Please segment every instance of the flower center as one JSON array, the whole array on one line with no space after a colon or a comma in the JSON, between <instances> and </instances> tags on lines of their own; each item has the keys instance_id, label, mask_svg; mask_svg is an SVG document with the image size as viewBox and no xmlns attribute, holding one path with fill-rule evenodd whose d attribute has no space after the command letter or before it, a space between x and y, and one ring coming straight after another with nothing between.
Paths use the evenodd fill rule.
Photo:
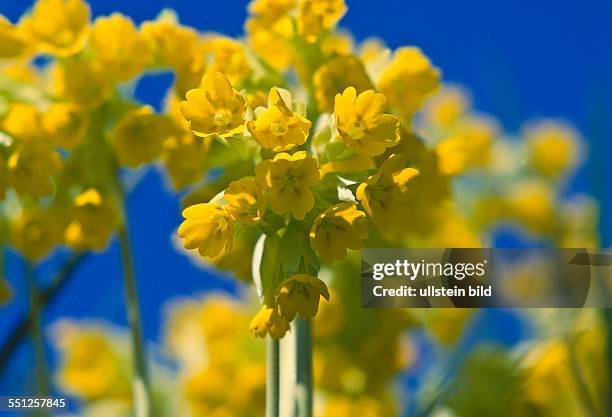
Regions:
<instances>
[{"instance_id":1,"label":"flower center","mask_svg":"<svg viewBox=\"0 0 612 417\"><path fill-rule=\"evenodd\" d=\"M284 120L282 120L277 123L272 123L270 127L271 132L277 136L281 136L285 134L288 129L288 123Z\"/></svg>"},{"instance_id":2,"label":"flower center","mask_svg":"<svg viewBox=\"0 0 612 417\"><path fill-rule=\"evenodd\" d=\"M359 139L365 136L366 127L362 120L359 118L355 118L355 119L349 126L347 130L347 134L353 138L355 139Z\"/></svg>"},{"instance_id":3,"label":"flower center","mask_svg":"<svg viewBox=\"0 0 612 417\"><path fill-rule=\"evenodd\" d=\"M214 117L215 125L220 126L224 126L228 124L231 120L232 119L232 115L231 113L228 109L222 108L215 113Z\"/></svg>"}]
</instances>

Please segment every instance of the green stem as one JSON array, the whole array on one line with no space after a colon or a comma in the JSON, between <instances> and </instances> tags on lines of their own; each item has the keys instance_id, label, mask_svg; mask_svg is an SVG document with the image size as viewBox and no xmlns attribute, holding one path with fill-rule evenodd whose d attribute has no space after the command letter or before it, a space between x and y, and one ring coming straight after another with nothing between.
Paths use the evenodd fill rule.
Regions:
<instances>
[{"instance_id":1,"label":"green stem","mask_svg":"<svg viewBox=\"0 0 612 417\"><path fill-rule=\"evenodd\" d=\"M279 417L280 379L279 365L280 359L280 351L279 340L268 336L266 343L266 379L267 383L266 388L266 404L265 417Z\"/></svg>"},{"instance_id":2,"label":"green stem","mask_svg":"<svg viewBox=\"0 0 612 417\"><path fill-rule=\"evenodd\" d=\"M135 377L133 384L133 396L135 413L136 417L151 417L152 413L152 405L151 392L144 344L144 340L140 312L140 307L137 293L136 280L132 260L129 237L125 219L118 231L122 260L129 327L130 328Z\"/></svg>"},{"instance_id":3,"label":"green stem","mask_svg":"<svg viewBox=\"0 0 612 417\"><path fill-rule=\"evenodd\" d=\"M44 337L42 332L41 319L41 313L38 290L35 274L34 267L31 262L27 261L25 267L25 272L30 304L30 333L33 343L35 358L36 380L36 395L43 397L49 395L49 379L47 366L44 349ZM36 414L40 416L45 416L49 415L48 410L42 409Z\"/></svg>"},{"instance_id":4,"label":"green stem","mask_svg":"<svg viewBox=\"0 0 612 417\"><path fill-rule=\"evenodd\" d=\"M305 320L297 318L295 321L295 327L294 331L296 340L296 384L295 417L312 417L313 399L312 370L312 340L311 319Z\"/></svg>"}]
</instances>

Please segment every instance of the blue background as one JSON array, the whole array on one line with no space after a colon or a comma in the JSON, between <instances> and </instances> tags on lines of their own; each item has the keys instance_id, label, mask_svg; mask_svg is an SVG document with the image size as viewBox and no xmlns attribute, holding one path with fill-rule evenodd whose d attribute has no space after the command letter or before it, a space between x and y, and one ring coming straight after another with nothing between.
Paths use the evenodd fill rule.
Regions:
<instances>
[{"instance_id":1,"label":"blue background","mask_svg":"<svg viewBox=\"0 0 612 417\"><path fill-rule=\"evenodd\" d=\"M418 2L399 0L349 1L349 12L340 25L351 30L358 41L374 35L383 39L393 48L404 45L418 45L444 73L445 80L462 84L472 91L476 108L497 117L509 132L517 131L523 122L534 117L556 117L566 119L578 127L588 141L589 158L566 192L588 192L601 201L603 245L608 247L612 240L610 184L611 177L612 49L612 2L601 0L575 2L554 0L524 1L433 0ZM150 340L158 340L162 314L161 305L170 298L215 289L236 292L232 281L204 273L172 248L170 237L181 220L177 196L172 196L156 170L150 170L128 199L129 213L133 242L146 337ZM62 294L45 312L44 323L49 324L61 317L101 317L119 325L126 324L118 245L114 242L104 254L89 257L81 266ZM137 22L154 18L165 7L176 9L182 22L204 31L216 31L234 36L242 35L247 2L229 1L91 0L94 17L120 11L130 16ZM0 342L4 341L15 322L25 309L21 262L9 252L7 260L7 274L18 296L18 301L0 310ZM31 357L30 347L25 342L0 377L0 393L29 392L32 388L32 372L23 372ZM505 343L513 343L522 336L511 313L499 311L484 316L481 337L492 337ZM169 76L145 78L135 92L139 99L158 106L170 80ZM14 21L32 5L31 1L1 0L0 13ZM48 278L56 265L50 264L39 270L41 282Z\"/></svg>"}]
</instances>

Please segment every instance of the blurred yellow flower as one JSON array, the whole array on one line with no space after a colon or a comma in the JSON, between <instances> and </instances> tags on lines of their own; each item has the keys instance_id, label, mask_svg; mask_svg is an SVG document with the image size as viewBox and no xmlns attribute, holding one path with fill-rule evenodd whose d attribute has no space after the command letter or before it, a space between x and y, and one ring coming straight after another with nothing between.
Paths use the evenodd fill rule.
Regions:
<instances>
[{"instance_id":1,"label":"blurred yellow flower","mask_svg":"<svg viewBox=\"0 0 612 417\"><path fill-rule=\"evenodd\" d=\"M317 104L320 111L325 112L332 112L334 107L335 99L336 95L343 92L348 87L354 87L357 93L361 93L374 88L368 76L362 63L355 56L349 55L335 58L319 67L314 74L313 79Z\"/></svg>"},{"instance_id":2,"label":"blurred yellow flower","mask_svg":"<svg viewBox=\"0 0 612 417\"><path fill-rule=\"evenodd\" d=\"M288 91L275 88L272 88L269 93L267 109L256 112L257 120L247 122L247 128L260 145L276 152L286 151L305 143L311 127L311 122L304 117L296 113L291 110L291 96Z\"/></svg>"},{"instance_id":3,"label":"blurred yellow flower","mask_svg":"<svg viewBox=\"0 0 612 417\"><path fill-rule=\"evenodd\" d=\"M226 136L231 136L239 133L243 130L246 107L246 100L240 93L233 88L226 76L218 72L205 74L200 88L193 89L187 92L186 101L181 102L180 106L182 114L189 122L190 127L194 134L201 137L205 137L213 135Z\"/></svg>"},{"instance_id":4,"label":"blurred yellow flower","mask_svg":"<svg viewBox=\"0 0 612 417\"><path fill-rule=\"evenodd\" d=\"M357 209L354 203L346 202L333 205L317 216L313 224L309 234L312 247L316 250L323 261L327 263L331 263L335 260L341 261L346 257L347 249L357 250L362 248L362 241L368 237L368 227L365 213Z\"/></svg>"},{"instance_id":5,"label":"blurred yellow flower","mask_svg":"<svg viewBox=\"0 0 612 417\"><path fill-rule=\"evenodd\" d=\"M211 203L202 203L193 205L185 209L182 214L186 220L181 224L178 230L178 236L184 239L184 247L187 249L197 249L201 256L211 258L215 258L230 251L233 244L233 235L234 231L233 220L224 208Z\"/></svg>"},{"instance_id":6,"label":"blurred yellow flower","mask_svg":"<svg viewBox=\"0 0 612 417\"><path fill-rule=\"evenodd\" d=\"M88 119L74 104L68 103L53 103L47 112L42 115L42 125L44 133L54 145L67 149L71 148L81 142L86 133L88 126Z\"/></svg>"},{"instance_id":7,"label":"blurred yellow flower","mask_svg":"<svg viewBox=\"0 0 612 417\"><path fill-rule=\"evenodd\" d=\"M278 287L275 294L278 305L279 314L287 320L292 321L297 314L302 319L308 319L314 317L318 312L320 296L329 301L330 297L329 291L325 283L318 278L305 274L295 274L285 279Z\"/></svg>"},{"instance_id":8,"label":"blurred yellow flower","mask_svg":"<svg viewBox=\"0 0 612 417\"><path fill-rule=\"evenodd\" d=\"M152 108L147 106L143 106L128 113L115 125L111 134L111 141L114 149L118 157L120 164L134 168L154 160L160 156L164 141L173 134L170 120L165 116L159 115L154 113Z\"/></svg>"},{"instance_id":9,"label":"blurred yellow flower","mask_svg":"<svg viewBox=\"0 0 612 417\"><path fill-rule=\"evenodd\" d=\"M555 178L562 176L570 172L578 163L580 159L580 143L578 134L570 127L562 123L553 121L542 121L527 128L525 133L528 146L530 162L534 169L545 176Z\"/></svg>"},{"instance_id":10,"label":"blurred yellow flower","mask_svg":"<svg viewBox=\"0 0 612 417\"><path fill-rule=\"evenodd\" d=\"M417 47L402 47L395 52L393 60L381 74L378 84L381 91L388 99L390 104L403 114L409 116L413 114L419 109L426 98L439 87L441 73Z\"/></svg>"},{"instance_id":11,"label":"blurred yellow flower","mask_svg":"<svg viewBox=\"0 0 612 417\"><path fill-rule=\"evenodd\" d=\"M426 331L435 341L443 346L449 346L458 342L463 335L469 318L473 316L473 310L462 308L439 308L435 309L422 311L424 319Z\"/></svg>"},{"instance_id":12,"label":"blurred yellow flower","mask_svg":"<svg viewBox=\"0 0 612 417\"><path fill-rule=\"evenodd\" d=\"M262 220L265 204L263 194L255 179L250 177L245 177L231 183L224 193L224 198L227 202L226 211L234 217L238 222L248 224L256 224Z\"/></svg>"},{"instance_id":13,"label":"blurred yellow flower","mask_svg":"<svg viewBox=\"0 0 612 417\"><path fill-rule=\"evenodd\" d=\"M513 185L509 191L505 201L508 214L511 218L517 221L528 230L534 233L549 233L557 228L555 213L555 197L553 191L550 186L542 182L536 181L529 181Z\"/></svg>"},{"instance_id":14,"label":"blurred yellow flower","mask_svg":"<svg viewBox=\"0 0 612 417\"><path fill-rule=\"evenodd\" d=\"M250 68L243 44L229 37L218 35L208 35L203 38L201 42L201 53L203 53L206 64L206 73L213 73L219 72L228 78L231 84L237 85L243 81L250 73Z\"/></svg>"},{"instance_id":15,"label":"blurred yellow flower","mask_svg":"<svg viewBox=\"0 0 612 417\"><path fill-rule=\"evenodd\" d=\"M103 197L97 189L90 188L75 197L73 201L73 206L70 214L71 219L64 233L64 238L67 244L78 250L89 250L100 251L106 248L112 234L118 225L119 219L119 214L117 208L110 202L108 197Z\"/></svg>"},{"instance_id":16,"label":"blurred yellow flower","mask_svg":"<svg viewBox=\"0 0 612 417\"><path fill-rule=\"evenodd\" d=\"M170 17L162 16L159 20L143 22L141 26L141 32L143 39L147 42L159 64L178 70L185 68L190 65L193 57L197 52L199 44L198 33L192 29L181 25Z\"/></svg>"},{"instance_id":17,"label":"blurred yellow flower","mask_svg":"<svg viewBox=\"0 0 612 417\"><path fill-rule=\"evenodd\" d=\"M466 113L471 105L467 93L458 87L452 86L445 86L442 90L430 98L425 108L425 118L427 122L436 127L444 129L451 129Z\"/></svg>"},{"instance_id":18,"label":"blurred yellow flower","mask_svg":"<svg viewBox=\"0 0 612 417\"><path fill-rule=\"evenodd\" d=\"M15 138L22 140L46 139L41 126L41 114L33 105L25 103L16 102L11 105L1 124L4 131Z\"/></svg>"},{"instance_id":19,"label":"blurred yellow flower","mask_svg":"<svg viewBox=\"0 0 612 417\"><path fill-rule=\"evenodd\" d=\"M84 47L89 28L90 11L88 4L81 0L37 0L30 16L25 18L23 22L24 28L27 32L39 46L42 51L61 57L65 57L76 54Z\"/></svg>"},{"instance_id":20,"label":"blurred yellow flower","mask_svg":"<svg viewBox=\"0 0 612 417\"><path fill-rule=\"evenodd\" d=\"M395 116L385 113L387 101L383 94L368 90L358 95L354 87L349 87L335 97L334 113L336 126L341 138L348 147L362 153L373 156L381 154L387 148L397 145L400 139L400 120Z\"/></svg>"},{"instance_id":21,"label":"blurred yellow flower","mask_svg":"<svg viewBox=\"0 0 612 417\"><path fill-rule=\"evenodd\" d=\"M313 208L315 201L311 188L318 183L319 175L317 160L302 150L291 155L287 153L278 153L273 160L263 160L256 168L256 181L266 193L267 203L274 212L281 215L290 212L296 219L301 220Z\"/></svg>"},{"instance_id":22,"label":"blurred yellow flower","mask_svg":"<svg viewBox=\"0 0 612 417\"><path fill-rule=\"evenodd\" d=\"M10 221L10 240L13 246L27 259L31 261L38 261L49 255L56 245L60 244L62 240L62 236L63 220L57 212L53 212L47 209L37 208L25 209L15 218Z\"/></svg>"},{"instance_id":23,"label":"blurred yellow flower","mask_svg":"<svg viewBox=\"0 0 612 417\"><path fill-rule=\"evenodd\" d=\"M7 161L8 177L9 184L20 194L27 194L37 197L47 196L53 193L54 189L53 181L51 177L60 172L62 165L60 155L53 149L45 144L33 142L24 142L17 147L12 153Z\"/></svg>"},{"instance_id":24,"label":"blurred yellow flower","mask_svg":"<svg viewBox=\"0 0 612 417\"><path fill-rule=\"evenodd\" d=\"M342 17L346 12L347 8L345 4L344 0L301 0L300 8L297 18L297 27L299 32L304 39L311 43L315 42L320 35L325 31L333 27Z\"/></svg>"},{"instance_id":25,"label":"blurred yellow flower","mask_svg":"<svg viewBox=\"0 0 612 417\"><path fill-rule=\"evenodd\" d=\"M19 32L17 28L13 26L11 22L2 15L0 15L0 58L14 58L23 54L27 48L27 41Z\"/></svg>"},{"instance_id":26,"label":"blurred yellow flower","mask_svg":"<svg viewBox=\"0 0 612 417\"><path fill-rule=\"evenodd\" d=\"M250 332L257 337L265 337L268 333L273 338L282 338L290 328L289 322L281 315L276 307L270 307L264 304L259 311L253 318L250 324Z\"/></svg>"},{"instance_id":27,"label":"blurred yellow flower","mask_svg":"<svg viewBox=\"0 0 612 417\"><path fill-rule=\"evenodd\" d=\"M245 30L248 36L248 40L249 44L253 49L266 63L279 70L285 70L294 58L295 53L292 46L291 42L293 35L293 25L292 18L290 14L292 10L297 4L297 0L254 0L249 5L249 11L251 15L245 24Z\"/></svg>"},{"instance_id":28,"label":"blurred yellow flower","mask_svg":"<svg viewBox=\"0 0 612 417\"><path fill-rule=\"evenodd\" d=\"M96 59L102 68L107 77L120 81L126 81L134 77L144 70L147 65L151 63L152 57L147 42L138 31L131 19L119 13L114 13L108 17L97 18L91 30L90 44Z\"/></svg>"},{"instance_id":29,"label":"blurred yellow flower","mask_svg":"<svg viewBox=\"0 0 612 417\"><path fill-rule=\"evenodd\" d=\"M95 66L90 61L71 59L63 62L55 68L54 74L54 87L58 95L76 104L86 110L91 110L97 108L102 102L108 98L112 91L110 81L103 70Z\"/></svg>"},{"instance_id":30,"label":"blurred yellow flower","mask_svg":"<svg viewBox=\"0 0 612 417\"><path fill-rule=\"evenodd\" d=\"M161 157L171 181L172 187L176 190L181 189L200 180L205 174L205 163L211 141L205 140L200 140L194 136L190 132L185 134L179 134L169 137L163 144L163 148Z\"/></svg>"},{"instance_id":31,"label":"blurred yellow flower","mask_svg":"<svg viewBox=\"0 0 612 417\"><path fill-rule=\"evenodd\" d=\"M361 417L378 417L385 415L384 408L379 401L372 397L362 396L357 398L340 396L334 396L329 398L325 404L323 417L351 417L358 415Z\"/></svg>"},{"instance_id":32,"label":"blurred yellow flower","mask_svg":"<svg viewBox=\"0 0 612 417\"><path fill-rule=\"evenodd\" d=\"M356 194L357 198L363 205L366 211L373 221L382 224L398 224L404 221L404 217L410 216L411 207L407 204L407 200L411 194L411 182L415 177L419 175L419 170L412 168L404 168L405 164L405 158L398 154L393 154L384 162L377 173L371 176L363 183L358 186Z\"/></svg>"}]
</instances>

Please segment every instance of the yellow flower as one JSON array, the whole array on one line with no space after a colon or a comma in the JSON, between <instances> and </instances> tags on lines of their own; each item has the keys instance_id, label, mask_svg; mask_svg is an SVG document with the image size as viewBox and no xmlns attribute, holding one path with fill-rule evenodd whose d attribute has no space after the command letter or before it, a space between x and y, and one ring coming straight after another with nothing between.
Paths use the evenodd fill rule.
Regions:
<instances>
[{"instance_id":1,"label":"yellow flower","mask_svg":"<svg viewBox=\"0 0 612 417\"><path fill-rule=\"evenodd\" d=\"M253 335L257 337L265 337L267 333L273 338L282 338L290 328L289 322L284 317L280 315L277 308L266 306L268 305L263 305L257 314L253 318L250 324L250 330Z\"/></svg>"},{"instance_id":2,"label":"yellow flower","mask_svg":"<svg viewBox=\"0 0 612 417\"><path fill-rule=\"evenodd\" d=\"M529 151L530 162L535 170L548 177L554 178L566 174L570 171L578 164L580 157L580 146L578 134L570 127L559 122L551 121L543 121L535 125L531 126L526 129L526 135Z\"/></svg>"},{"instance_id":3,"label":"yellow flower","mask_svg":"<svg viewBox=\"0 0 612 417\"><path fill-rule=\"evenodd\" d=\"M201 47L206 63L206 73L212 73L219 72L225 75L233 85L240 84L248 75L250 70L243 44L228 37L216 35L210 35L203 38L201 43Z\"/></svg>"},{"instance_id":4,"label":"yellow flower","mask_svg":"<svg viewBox=\"0 0 612 417\"><path fill-rule=\"evenodd\" d=\"M248 177L232 182L224 193L224 198L227 202L226 211L234 217L239 222L247 224L254 224L261 221L265 207L263 193L254 178Z\"/></svg>"},{"instance_id":5,"label":"yellow flower","mask_svg":"<svg viewBox=\"0 0 612 417\"><path fill-rule=\"evenodd\" d=\"M24 53L27 47L26 39L24 39L18 31L11 23L11 22L2 15L0 15L0 58L14 58L19 56Z\"/></svg>"},{"instance_id":6,"label":"yellow flower","mask_svg":"<svg viewBox=\"0 0 612 417\"><path fill-rule=\"evenodd\" d=\"M172 187L176 190L181 189L200 180L205 173L204 165L210 144L208 140L199 140L190 133L172 136L163 143L163 149L161 157L171 181Z\"/></svg>"},{"instance_id":7,"label":"yellow flower","mask_svg":"<svg viewBox=\"0 0 612 417\"><path fill-rule=\"evenodd\" d=\"M267 202L272 210L278 214L292 213L295 218L299 220L303 219L306 213L310 211L314 205L315 200L311 188L318 183L319 175L316 159L308 155L302 150L291 155L287 153L281 153L276 155L273 160L265 160L256 167L256 178L257 182L267 194Z\"/></svg>"},{"instance_id":8,"label":"yellow flower","mask_svg":"<svg viewBox=\"0 0 612 417\"><path fill-rule=\"evenodd\" d=\"M32 105L24 103L13 103L10 108L2 123L3 130L13 137L22 140L44 139L44 135L41 128L41 116L39 111Z\"/></svg>"},{"instance_id":9,"label":"yellow flower","mask_svg":"<svg viewBox=\"0 0 612 417\"><path fill-rule=\"evenodd\" d=\"M261 7L251 8L251 12L256 15L247 20L245 27L248 37L249 44L258 55L268 64L274 68L282 71L286 70L294 58L295 52L292 47L291 40L293 33L293 28L292 19L288 12L295 4L295 0L265 0L253 2L251 4L261 5Z\"/></svg>"},{"instance_id":10,"label":"yellow flower","mask_svg":"<svg viewBox=\"0 0 612 417\"><path fill-rule=\"evenodd\" d=\"M246 100L240 93L233 88L226 76L221 73L206 73L203 79L201 88L192 89L186 93L187 101L181 102L180 106L182 114L189 122L190 127L194 134L201 137L205 137L213 135L230 136L242 132L246 107Z\"/></svg>"},{"instance_id":11,"label":"yellow flower","mask_svg":"<svg viewBox=\"0 0 612 417\"><path fill-rule=\"evenodd\" d=\"M390 104L403 114L408 116L413 114L420 108L426 97L436 90L440 82L440 71L432 65L428 58L417 47L404 47L396 51L393 60L380 76L379 85L381 91L389 100Z\"/></svg>"},{"instance_id":12,"label":"yellow flower","mask_svg":"<svg viewBox=\"0 0 612 417\"><path fill-rule=\"evenodd\" d=\"M61 240L62 227L63 219L56 213L46 209L38 208L33 208L22 211L19 216L11 221L10 230L11 243L25 258L31 261L38 261L46 257Z\"/></svg>"},{"instance_id":13,"label":"yellow flower","mask_svg":"<svg viewBox=\"0 0 612 417\"><path fill-rule=\"evenodd\" d=\"M365 213L357 209L355 203L343 202L332 206L317 216L310 231L310 239L312 247L317 251L324 262L330 263L336 260L342 260L346 257L347 249L357 250L362 248L362 240L368 238L368 227Z\"/></svg>"},{"instance_id":14,"label":"yellow flower","mask_svg":"<svg viewBox=\"0 0 612 417\"><path fill-rule=\"evenodd\" d=\"M190 65L192 58L197 51L199 41L197 32L190 28L182 26L173 20L173 17L169 17L163 16L160 20L145 22L141 25L141 30L142 36L151 48L157 60L163 65L179 70L184 68Z\"/></svg>"},{"instance_id":15,"label":"yellow flower","mask_svg":"<svg viewBox=\"0 0 612 417\"><path fill-rule=\"evenodd\" d=\"M112 91L108 78L103 70L95 66L90 62L82 60L74 60L70 59L62 63L62 65L55 68L54 77L54 86L58 95L63 97L88 110L92 110L99 106L102 102L108 98Z\"/></svg>"},{"instance_id":16,"label":"yellow flower","mask_svg":"<svg viewBox=\"0 0 612 417\"><path fill-rule=\"evenodd\" d=\"M182 214L186 220L179 226L178 233L179 237L184 238L184 247L187 249L197 249L201 256L205 257L214 258L226 254L232 249L233 243L233 235L234 231L233 220L224 208L218 206L210 203L202 203L193 205L185 209Z\"/></svg>"},{"instance_id":17,"label":"yellow flower","mask_svg":"<svg viewBox=\"0 0 612 417\"><path fill-rule=\"evenodd\" d=\"M24 28L33 39L40 46L41 50L62 57L73 55L77 53L84 47L88 31L90 12L88 4L81 0L38 0L33 9L31 16L24 21Z\"/></svg>"},{"instance_id":18,"label":"yellow flower","mask_svg":"<svg viewBox=\"0 0 612 417\"><path fill-rule=\"evenodd\" d=\"M370 90L366 91L358 95L354 87L348 87L343 93L336 96L334 109L335 123L341 138L349 148L371 156L380 155L387 148L397 145L400 139L400 120L395 116L385 113L387 101L384 95Z\"/></svg>"},{"instance_id":19,"label":"yellow flower","mask_svg":"<svg viewBox=\"0 0 612 417\"><path fill-rule=\"evenodd\" d=\"M384 162L377 173L371 176L363 183L359 185L356 193L357 199L361 202L369 216L377 223L385 225L391 225L395 222L401 222L405 217L410 215L411 207L407 204L411 194L411 183L416 176L419 175L419 171L413 168L404 168L405 164L405 158L398 154L393 154Z\"/></svg>"},{"instance_id":20,"label":"yellow flower","mask_svg":"<svg viewBox=\"0 0 612 417\"><path fill-rule=\"evenodd\" d=\"M279 314L287 320L292 321L298 313L301 319L308 319L314 317L318 312L320 296L329 301L330 296L329 291L326 285L323 281L316 277L304 274L297 274L289 277L280 284L276 291Z\"/></svg>"},{"instance_id":21,"label":"yellow flower","mask_svg":"<svg viewBox=\"0 0 612 417\"><path fill-rule=\"evenodd\" d=\"M347 8L345 4L344 0L302 0L300 9L297 18L297 25L299 33L310 43L314 43L322 32L331 28L339 21L346 12Z\"/></svg>"},{"instance_id":22,"label":"yellow flower","mask_svg":"<svg viewBox=\"0 0 612 417\"><path fill-rule=\"evenodd\" d=\"M446 87L438 93L434 95L425 107L425 117L428 122L434 126L439 128L448 129L454 126L466 113L470 106L469 99L466 92L457 87Z\"/></svg>"},{"instance_id":23,"label":"yellow flower","mask_svg":"<svg viewBox=\"0 0 612 417\"><path fill-rule=\"evenodd\" d=\"M126 114L115 126L111 135L111 142L121 164L133 168L152 161L157 158L161 154L163 143L172 133L172 125L167 117L155 114L151 108L147 106L143 106Z\"/></svg>"},{"instance_id":24,"label":"yellow flower","mask_svg":"<svg viewBox=\"0 0 612 417\"><path fill-rule=\"evenodd\" d=\"M111 203L108 198L104 198L96 189L90 188L75 197L73 201L73 206L71 214L72 219L65 230L64 237L67 244L78 250L84 250L86 249L98 251L105 249L111 236L118 224L119 219L117 210Z\"/></svg>"},{"instance_id":25,"label":"yellow flower","mask_svg":"<svg viewBox=\"0 0 612 417\"><path fill-rule=\"evenodd\" d=\"M338 57L320 66L315 73L313 77L313 81L317 103L320 111L327 112L333 111L336 94L343 92L348 87L354 87L357 93L372 89L373 86L361 62L355 56L350 55Z\"/></svg>"},{"instance_id":26,"label":"yellow flower","mask_svg":"<svg viewBox=\"0 0 612 417\"><path fill-rule=\"evenodd\" d=\"M289 92L285 90L282 91L276 88L271 88L269 95L267 109L258 113L256 121L250 121L246 124L248 129L260 145L276 152L286 151L305 143L311 127L311 122L302 116L291 111L291 96Z\"/></svg>"},{"instance_id":27,"label":"yellow flower","mask_svg":"<svg viewBox=\"0 0 612 417\"><path fill-rule=\"evenodd\" d=\"M120 81L127 81L140 73L151 62L151 55L146 41L138 31L131 19L119 13L114 13L108 17L101 17L96 20L91 32L91 47L97 60L107 76Z\"/></svg>"},{"instance_id":28,"label":"yellow flower","mask_svg":"<svg viewBox=\"0 0 612 417\"><path fill-rule=\"evenodd\" d=\"M44 144L32 142L24 142L13 151L9 158L7 163L8 173L8 183L20 194L27 194L37 197L47 196L53 193L54 189L53 183L51 177L59 172L61 168L61 159L59 154L54 150Z\"/></svg>"},{"instance_id":29,"label":"yellow flower","mask_svg":"<svg viewBox=\"0 0 612 417\"><path fill-rule=\"evenodd\" d=\"M511 218L515 219L529 230L535 233L547 233L553 231L556 226L555 221L555 199L554 192L548 184L537 181L529 181L515 184L508 193L506 200L507 211Z\"/></svg>"},{"instance_id":30,"label":"yellow flower","mask_svg":"<svg viewBox=\"0 0 612 417\"><path fill-rule=\"evenodd\" d=\"M42 125L44 133L53 144L65 148L71 148L80 142L85 135L88 125L88 120L84 114L74 105L69 103L54 103L47 112L42 115Z\"/></svg>"},{"instance_id":31,"label":"yellow flower","mask_svg":"<svg viewBox=\"0 0 612 417\"><path fill-rule=\"evenodd\" d=\"M12 296L12 290L9 284L6 279L2 276L0 276L0 306L1 306L7 303L11 300Z\"/></svg>"}]
</instances>

